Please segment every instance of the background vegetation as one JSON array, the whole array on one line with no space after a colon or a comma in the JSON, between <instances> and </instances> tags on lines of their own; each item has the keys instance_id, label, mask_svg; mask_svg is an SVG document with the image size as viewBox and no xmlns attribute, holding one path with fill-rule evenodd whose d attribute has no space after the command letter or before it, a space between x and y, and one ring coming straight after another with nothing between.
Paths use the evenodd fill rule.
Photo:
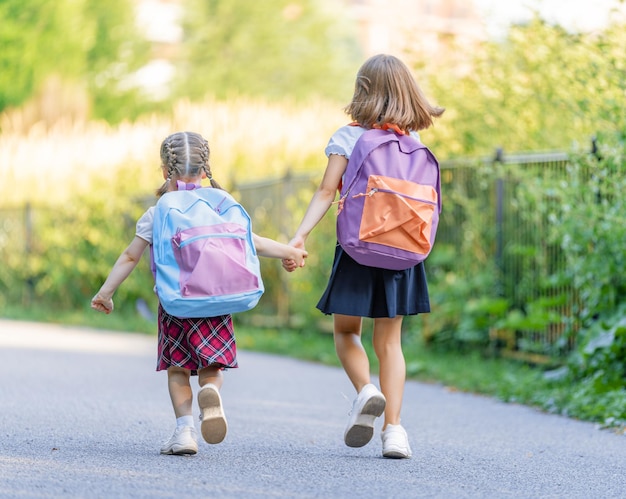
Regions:
<instances>
[{"instance_id":1,"label":"background vegetation","mask_svg":"<svg viewBox=\"0 0 626 499\"><path fill-rule=\"evenodd\" d=\"M241 94L275 100L288 96L299 99L315 95L344 100L352 88L354 74L361 56L352 25L331 2L315 0L303 0L296 2L281 0L266 0L262 3L243 0L222 1L186 0L183 26L185 35L182 44L183 56L178 67L176 82L176 94L202 99L209 94L221 99Z\"/></svg>"},{"instance_id":2,"label":"background vegetation","mask_svg":"<svg viewBox=\"0 0 626 499\"><path fill-rule=\"evenodd\" d=\"M130 2L1 0L0 63L0 208L0 316L87 323L105 327L152 332L155 303L147 264L132 275L115 296L119 314L109 318L89 313L87 303L134 232L134 223L159 184L158 147L164 136L178 129L197 130L210 139L215 177L228 188L293 172L311 174L313 184L324 168L323 149L330 134L348 119L340 111L349 98L354 72L363 59L345 21L323 9L321 2L271 0L258 12L233 1L185 2L184 35L172 98L155 102L131 84L133 72L147 61L150 46L136 34ZM436 248L428 264L434 313L406 321L406 347L409 375L435 380L611 425L626 422L625 360L626 344L624 261L624 149L626 129L626 33L624 22L615 22L598 33L572 33L536 18L527 25L511 27L506 37L465 54L466 67L417 65L414 72L433 102L448 108L442 119L421 137L443 159L472 156L476 178L487 181L494 163L478 161L500 147L507 151L559 149L569 153L568 178L549 182L527 173L517 185L516 199L526 216L547 218L555 222L541 228L544 242L558 248L568 264L545 274L546 281L567 283L575 288L580 322L563 336L575 349L563 349L558 364L538 367L502 362L489 347L489 330L494 327L515 328L519 321L540 318L547 308L535 302L520 310L493 293L496 270L486 259L480 243L493 236L477 217L462 217L460 246ZM318 334L329 324L312 309L325 283L324 271L332 258L333 219L330 214L312 236L308 268L285 281L272 261L263 263L268 287L287 286L292 297L293 330L257 329L242 315L239 340L242 347L276 351L335 363L330 337ZM287 198L281 228L269 226L263 205L253 215L261 233L286 240L309 200L304 190ZM481 204L462 189L449 193L466 214L481 209ZM598 155L587 155L595 136Z\"/></svg>"}]
</instances>

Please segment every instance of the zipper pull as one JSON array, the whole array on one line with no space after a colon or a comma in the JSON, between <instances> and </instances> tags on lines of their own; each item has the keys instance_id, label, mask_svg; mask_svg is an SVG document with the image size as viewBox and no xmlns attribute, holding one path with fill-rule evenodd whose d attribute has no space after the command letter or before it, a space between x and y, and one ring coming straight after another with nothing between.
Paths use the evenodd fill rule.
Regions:
<instances>
[{"instance_id":1,"label":"zipper pull","mask_svg":"<svg viewBox=\"0 0 626 499\"><path fill-rule=\"evenodd\" d=\"M178 227L175 234L172 238L172 242L179 248L180 248L181 242L181 235L182 229L179 227Z\"/></svg>"},{"instance_id":2,"label":"zipper pull","mask_svg":"<svg viewBox=\"0 0 626 499\"><path fill-rule=\"evenodd\" d=\"M378 188L373 188L368 192L364 193L360 193L352 196L353 200L355 198L367 196L370 197L376 192L378 192Z\"/></svg>"}]
</instances>

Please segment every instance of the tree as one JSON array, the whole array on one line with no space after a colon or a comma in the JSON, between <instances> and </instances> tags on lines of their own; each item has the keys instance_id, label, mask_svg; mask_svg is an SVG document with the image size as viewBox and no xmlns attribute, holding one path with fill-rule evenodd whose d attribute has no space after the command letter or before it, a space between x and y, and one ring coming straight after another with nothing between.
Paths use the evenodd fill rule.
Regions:
<instances>
[{"instance_id":1,"label":"tree","mask_svg":"<svg viewBox=\"0 0 626 499\"><path fill-rule=\"evenodd\" d=\"M222 98L235 94L241 94L274 98L289 96L298 98L317 95L347 100L352 92L354 74L362 61L356 41L344 28L337 17L323 11L315 0L268 0L261 2L251 2L247 0L186 0L185 7L183 52L177 80L178 94L200 99L209 94Z\"/></svg>"},{"instance_id":2,"label":"tree","mask_svg":"<svg viewBox=\"0 0 626 499\"><path fill-rule=\"evenodd\" d=\"M117 117L112 110L124 108L120 103L135 93L119 84L146 61L149 45L137 35L132 7L130 0L110 0L104 3L97 0L59 0L52 2L45 0L0 0L0 47L0 112L9 107L19 107L41 89L48 78L55 77L74 85L78 83L88 89L93 99L96 117Z\"/></svg>"},{"instance_id":3,"label":"tree","mask_svg":"<svg viewBox=\"0 0 626 499\"><path fill-rule=\"evenodd\" d=\"M82 41L87 35L83 23L73 21L80 16L79 4L66 0L51 2L44 0L1 0L0 5L0 47L0 111L10 106L18 106L31 96L51 73L63 74L71 78L76 77L80 74L82 66L80 56Z\"/></svg>"},{"instance_id":4,"label":"tree","mask_svg":"<svg viewBox=\"0 0 626 499\"><path fill-rule=\"evenodd\" d=\"M512 26L505 40L488 42L473 58L470 71L460 76L440 70L430 81L439 104L447 108L446 114L433 133L447 155L490 154L498 145L508 151L559 149L570 149L574 143L585 149L591 148L591 138L596 135L624 136L626 132L626 113L623 103L626 90L626 62L623 55L626 38L624 25L614 24L600 33L571 33L560 27L548 24L537 17L526 25Z\"/></svg>"},{"instance_id":5,"label":"tree","mask_svg":"<svg viewBox=\"0 0 626 499\"><path fill-rule=\"evenodd\" d=\"M142 104L145 100L138 89L126 84L126 80L136 71L148 61L150 46L149 42L139 35L136 25L133 4L130 0L85 0L84 17L90 28L90 38L84 47L85 74L94 103L94 112L96 117L106 118L110 121L116 121L136 115L143 110Z\"/></svg>"}]
</instances>

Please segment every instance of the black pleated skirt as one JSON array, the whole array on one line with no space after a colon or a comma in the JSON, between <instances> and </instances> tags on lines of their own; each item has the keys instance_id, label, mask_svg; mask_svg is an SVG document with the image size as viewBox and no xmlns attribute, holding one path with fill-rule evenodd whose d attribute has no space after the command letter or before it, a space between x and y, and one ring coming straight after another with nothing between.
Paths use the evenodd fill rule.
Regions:
<instances>
[{"instance_id":1,"label":"black pleated skirt","mask_svg":"<svg viewBox=\"0 0 626 499\"><path fill-rule=\"evenodd\" d=\"M425 272L423 262L409 269L400 271L382 269L360 265L344 252L340 245L337 245L332 270L327 287L316 307L325 314L338 314L374 318L390 318L431 312Z\"/></svg>"}]
</instances>

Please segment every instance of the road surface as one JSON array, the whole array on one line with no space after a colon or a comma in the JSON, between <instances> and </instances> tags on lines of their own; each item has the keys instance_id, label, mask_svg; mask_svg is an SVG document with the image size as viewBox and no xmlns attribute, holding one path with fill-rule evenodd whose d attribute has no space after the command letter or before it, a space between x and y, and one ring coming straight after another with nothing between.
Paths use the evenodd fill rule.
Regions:
<instances>
[{"instance_id":1,"label":"road surface","mask_svg":"<svg viewBox=\"0 0 626 499\"><path fill-rule=\"evenodd\" d=\"M161 498L196 497L243 498L577 498L586 499L626 497L626 437L588 424L484 397L450 391L441 386L408 382L402 416L415 455L409 460L382 459L379 431L368 445L357 450L344 446L342 436L354 393L341 369L280 357L244 351L239 354L240 368L226 372L222 395L230 430L223 444L211 446L201 441L198 455L185 457L159 455L160 446L173 432L174 418L166 388L166 373L155 373L156 341L153 337L32 323L0 320L0 498Z\"/></svg>"}]
</instances>

